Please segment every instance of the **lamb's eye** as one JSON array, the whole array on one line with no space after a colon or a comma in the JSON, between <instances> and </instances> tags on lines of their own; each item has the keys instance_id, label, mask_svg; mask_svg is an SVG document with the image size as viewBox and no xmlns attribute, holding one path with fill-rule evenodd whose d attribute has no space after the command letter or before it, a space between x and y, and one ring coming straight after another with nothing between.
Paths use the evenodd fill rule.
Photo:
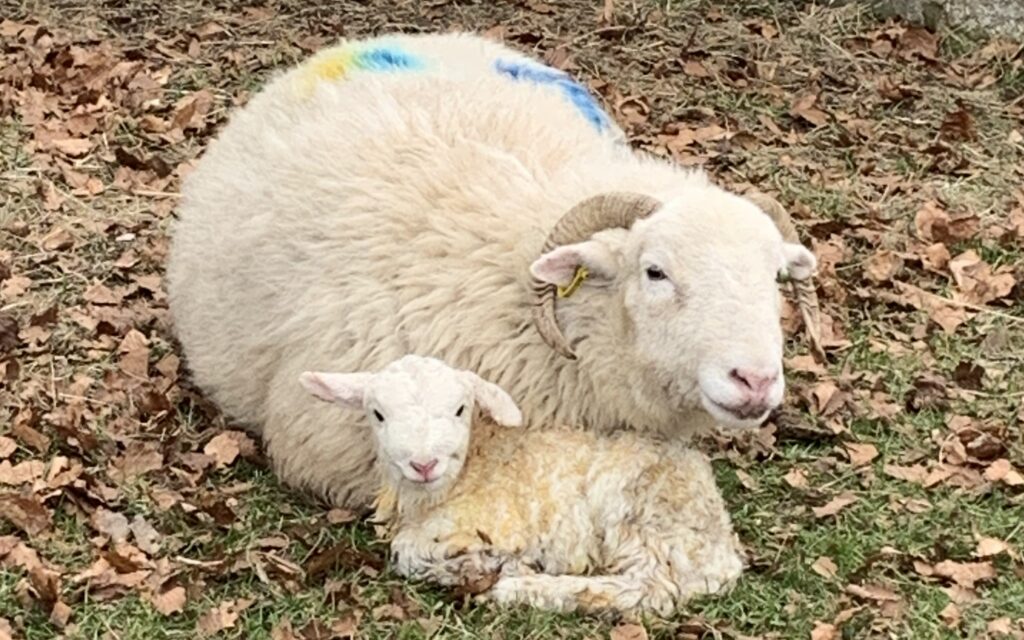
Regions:
<instances>
[{"instance_id":1,"label":"lamb's eye","mask_svg":"<svg viewBox=\"0 0 1024 640\"><path fill-rule=\"evenodd\" d=\"M374 410L373 413L376 419L380 422L384 422L385 419L383 415L378 410Z\"/></svg>"},{"instance_id":2,"label":"lamb's eye","mask_svg":"<svg viewBox=\"0 0 1024 640\"><path fill-rule=\"evenodd\" d=\"M456 412L456 417L461 417L463 414L465 409L465 405L461 405Z\"/></svg>"},{"instance_id":3,"label":"lamb's eye","mask_svg":"<svg viewBox=\"0 0 1024 640\"><path fill-rule=\"evenodd\" d=\"M791 280L790 276L784 271L778 271L776 281L779 283L786 283Z\"/></svg>"},{"instance_id":4,"label":"lamb's eye","mask_svg":"<svg viewBox=\"0 0 1024 640\"><path fill-rule=\"evenodd\" d=\"M646 268L646 275L649 280L654 281L658 281L666 279L666 275L660 268L653 266Z\"/></svg>"}]
</instances>

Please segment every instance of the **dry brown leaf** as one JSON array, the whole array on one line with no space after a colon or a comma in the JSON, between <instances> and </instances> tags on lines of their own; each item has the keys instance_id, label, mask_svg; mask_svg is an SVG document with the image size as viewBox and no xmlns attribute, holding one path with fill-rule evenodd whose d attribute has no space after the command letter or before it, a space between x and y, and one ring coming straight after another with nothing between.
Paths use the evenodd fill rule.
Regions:
<instances>
[{"instance_id":1,"label":"dry brown leaf","mask_svg":"<svg viewBox=\"0 0 1024 640\"><path fill-rule=\"evenodd\" d=\"M148 380L149 342L145 335L133 328L125 336L118 348L120 356L119 361L119 368L128 375L138 379Z\"/></svg>"},{"instance_id":2,"label":"dry brown leaf","mask_svg":"<svg viewBox=\"0 0 1024 640\"><path fill-rule=\"evenodd\" d=\"M1009 553L1011 549L1010 545L1005 541L991 537L979 536L977 546L974 555L981 558L996 556L1005 553Z\"/></svg>"},{"instance_id":3,"label":"dry brown leaf","mask_svg":"<svg viewBox=\"0 0 1024 640\"><path fill-rule=\"evenodd\" d=\"M934 243L925 248L921 255L922 263L927 269L938 272L942 272L947 266L951 258L951 255L947 247L944 243Z\"/></svg>"},{"instance_id":4,"label":"dry brown leaf","mask_svg":"<svg viewBox=\"0 0 1024 640\"><path fill-rule=\"evenodd\" d=\"M1009 486L1017 486L1024 485L1024 476L1011 465L1010 461L1004 458L1000 458L992 463L984 472L984 478L992 482L1002 482Z\"/></svg>"},{"instance_id":5,"label":"dry brown leaf","mask_svg":"<svg viewBox=\"0 0 1024 640\"><path fill-rule=\"evenodd\" d=\"M160 551L160 533L147 522L143 516L136 514L129 525L134 539L139 548L147 554L154 555Z\"/></svg>"},{"instance_id":6,"label":"dry brown leaf","mask_svg":"<svg viewBox=\"0 0 1024 640\"><path fill-rule=\"evenodd\" d=\"M877 283L886 283L893 279L903 266L903 258L891 251L883 250L877 252L867 259L865 266L865 274L870 281Z\"/></svg>"},{"instance_id":7,"label":"dry brown leaf","mask_svg":"<svg viewBox=\"0 0 1024 640\"><path fill-rule=\"evenodd\" d=\"M958 585L968 589L973 589L976 582L995 578L998 574L990 561L962 563L949 560L945 560L933 566L934 574L951 579Z\"/></svg>"},{"instance_id":8,"label":"dry brown leaf","mask_svg":"<svg viewBox=\"0 0 1024 640\"><path fill-rule=\"evenodd\" d=\"M906 54L915 54L929 61L937 61L939 42L939 36L935 33L922 26L913 26L904 30L899 40L900 50Z\"/></svg>"},{"instance_id":9,"label":"dry brown leaf","mask_svg":"<svg viewBox=\"0 0 1024 640\"><path fill-rule=\"evenodd\" d=\"M829 120L828 115L823 111L815 106L818 101L818 94L814 93L807 93L797 98L793 103L790 110L791 115L801 118L815 126L820 126L826 124Z\"/></svg>"},{"instance_id":10,"label":"dry brown leaf","mask_svg":"<svg viewBox=\"0 0 1024 640\"><path fill-rule=\"evenodd\" d=\"M52 140L49 144L54 148L71 157L80 157L90 152L94 145L90 139L82 138L63 138Z\"/></svg>"},{"instance_id":11,"label":"dry brown leaf","mask_svg":"<svg viewBox=\"0 0 1024 640\"><path fill-rule=\"evenodd\" d=\"M203 613L197 623L197 632L203 636L210 636L224 629L233 628L241 613L254 602L249 599L240 599L236 600L227 600Z\"/></svg>"},{"instance_id":12,"label":"dry brown leaf","mask_svg":"<svg viewBox=\"0 0 1024 640\"><path fill-rule=\"evenodd\" d=\"M402 621L406 619L407 615L404 609L399 605L392 603L387 603L374 608L371 613L375 620L391 620Z\"/></svg>"},{"instance_id":13,"label":"dry brown leaf","mask_svg":"<svg viewBox=\"0 0 1024 640\"><path fill-rule=\"evenodd\" d=\"M240 451L236 439L226 432L216 436L208 442L204 448L204 453L214 458L217 468L222 468L233 463Z\"/></svg>"},{"instance_id":14,"label":"dry brown leaf","mask_svg":"<svg viewBox=\"0 0 1024 640\"><path fill-rule=\"evenodd\" d=\"M957 141L971 141L977 139L977 133L975 127L973 118L968 109L961 103L957 110L947 114L940 127L940 137L948 140Z\"/></svg>"},{"instance_id":15,"label":"dry brown leaf","mask_svg":"<svg viewBox=\"0 0 1024 640\"><path fill-rule=\"evenodd\" d=\"M46 465L43 461L35 459L29 459L13 465L7 460L0 461L0 484L13 485L19 485L30 483L43 477L46 469Z\"/></svg>"},{"instance_id":16,"label":"dry brown leaf","mask_svg":"<svg viewBox=\"0 0 1024 640\"><path fill-rule=\"evenodd\" d=\"M1011 635L1012 631L1012 623L1009 617L1002 617L990 621L987 625L987 631L992 634Z\"/></svg>"},{"instance_id":17,"label":"dry brown leaf","mask_svg":"<svg viewBox=\"0 0 1024 640\"><path fill-rule=\"evenodd\" d=\"M939 614L943 620L945 625L950 628L955 628L959 625L961 618L960 610L954 602L949 602Z\"/></svg>"},{"instance_id":18,"label":"dry brown leaf","mask_svg":"<svg viewBox=\"0 0 1024 640\"><path fill-rule=\"evenodd\" d=\"M339 640L343 640L355 638L358 628L360 617L358 609L354 614L345 617L332 623L331 630L333 637Z\"/></svg>"},{"instance_id":19,"label":"dry brown leaf","mask_svg":"<svg viewBox=\"0 0 1024 640\"><path fill-rule=\"evenodd\" d=\"M119 305L122 301L122 297L101 283L95 283L83 292L83 298L88 302L99 305Z\"/></svg>"},{"instance_id":20,"label":"dry brown leaf","mask_svg":"<svg viewBox=\"0 0 1024 640\"><path fill-rule=\"evenodd\" d=\"M814 628L811 632L811 640L837 640L840 636L838 629L834 624L820 622L816 622Z\"/></svg>"},{"instance_id":21,"label":"dry brown leaf","mask_svg":"<svg viewBox=\"0 0 1024 640\"><path fill-rule=\"evenodd\" d=\"M163 454L147 445L135 443L122 455L115 458L111 465L110 475L118 480L127 480L154 470L160 469L163 465Z\"/></svg>"},{"instance_id":22,"label":"dry brown leaf","mask_svg":"<svg viewBox=\"0 0 1024 640\"><path fill-rule=\"evenodd\" d=\"M787 368L794 371L806 372L819 375L823 375L827 373L827 369L821 364L810 354L805 354L792 357L785 360L785 364Z\"/></svg>"},{"instance_id":23,"label":"dry brown leaf","mask_svg":"<svg viewBox=\"0 0 1024 640\"><path fill-rule=\"evenodd\" d=\"M947 335L955 333L956 329L970 318L970 314L963 307L941 297L909 284L899 281L893 281L896 288L902 296L905 303L915 308L927 311L930 319L940 326Z\"/></svg>"},{"instance_id":24,"label":"dry brown leaf","mask_svg":"<svg viewBox=\"0 0 1024 640\"><path fill-rule=\"evenodd\" d=\"M919 238L929 242L945 242L949 237L950 216L936 201L928 201L922 205L915 215L915 228Z\"/></svg>"},{"instance_id":25,"label":"dry brown leaf","mask_svg":"<svg viewBox=\"0 0 1024 640\"><path fill-rule=\"evenodd\" d=\"M0 494L0 516L29 535L35 536L50 528L50 513L39 501L33 498L14 494Z\"/></svg>"},{"instance_id":26,"label":"dry brown leaf","mask_svg":"<svg viewBox=\"0 0 1024 640\"><path fill-rule=\"evenodd\" d=\"M175 114L172 120L172 128L184 131L190 128L201 129L206 117L213 103L213 96L210 91L203 89L186 96L178 102L175 108Z\"/></svg>"},{"instance_id":27,"label":"dry brown leaf","mask_svg":"<svg viewBox=\"0 0 1024 640\"><path fill-rule=\"evenodd\" d=\"M14 316L4 313L0 313L0 355L14 351L21 342L19 335L19 325L18 321Z\"/></svg>"},{"instance_id":28,"label":"dry brown leaf","mask_svg":"<svg viewBox=\"0 0 1024 640\"><path fill-rule=\"evenodd\" d=\"M9 437L0 435L0 459L4 459L9 457L16 451L17 447L16 441ZM1 478L0 482L4 482Z\"/></svg>"},{"instance_id":29,"label":"dry brown leaf","mask_svg":"<svg viewBox=\"0 0 1024 640\"><path fill-rule=\"evenodd\" d=\"M805 471L794 467L783 476L783 480L790 486L794 488L805 488L809 485Z\"/></svg>"},{"instance_id":30,"label":"dry brown leaf","mask_svg":"<svg viewBox=\"0 0 1024 640\"><path fill-rule=\"evenodd\" d=\"M823 577L830 579L836 577L838 568L834 561L829 556L821 556L811 565L811 569Z\"/></svg>"},{"instance_id":31,"label":"dry brown leaf","mask_svg":"<svg viewBox=\"0 0 1024 640\"><path fill-rule=\"evenodd\" d=\"M869 463L875 459L878 455L878 450L874 445L867 443L844 443L844 446L850 458L850 462L856 466L861 466Z\"/></svg>"},{"instance_id":32,"label":"dry brown leaf","mask_svg":"<svg viewBox=\"0 0 1024 640\"><path fill-rule=\"evenodd\" d=\"M11 300L22 295L32 287L33 282L30 278L18 275L10 277L4 280L0 292L0 297L7 300Z\"/></svg>"},{"instance_id":33,"label":"dry brown leaf","mask_svg":"<svg viewBox=\"0 0 1024 640\"><path fill-rule=\"evenodd\" d=\"M963 294L966 300L974 304L985 304L1007 296L1013 289L1016 283L1014 276L1009 271L994 272L991 266L984 262L982 258L973 249L964 252L951 260L948 266L953 275L958 288Z\"/></svg>"},{"instance_id":34,"label":"dry brown leaf","mask_svg":"<svg viewBox=\"0 0 1024 640\"><path fill-rule=\"evenodd\" d=\"M858 500L856 496L848 492L844 492L821 507L816 507L812 509L815 516L821 518L835 515Z\"/></svg>"},{"instance_id":35,"label":"dry brown leaf","mask_svg":"<svg viewBox=\"0 0 1024 640\"><path fill-rule=\"evenodd\" d=\"M99 507L92 513L91 522L94 528L99 532L109 537L112 543L119 543L127 541L130 531L128 519L122 514Z\"/></svg>"},{"instance_id":36,"label":"dry brown leaf","mask_svg":"<svg viewBox=\"0 0 1024 640\"><path fill-rule=\"evenodd\" d=\"M336 525L349 523L355 521L356 515L352 510L337 508L333 508L328 511L326 518L329 524Z\"/></svg>"},{"instance_id":37,"label":"dry brown leaf","mask_svg":"<svg viewBox=\"0 0 1024 640\"><path fill-rule=\"evenodd\" d=\"M68 249L74 246L74 239L68 231L61 227L54 227L40 242L40 246L46 251L59 251Z\"/></svg>"},{"instance_id":38,"label":"dry brown leaf","mask_svg":"<svg viewBox=\"0 0 1024 640\"><path fill-rule=\"evenodd\" d=\"M226 431L219 434L209 441L204 448L204 453L214 459L218 470L233 463L240 453L244 455L251 455L255 450L255 443L248 435L240 431Z\"/></svg>"},{"instance_id":39,"label":"dry brown leaf","mask_svg":"<svg viewBox=\"0 0 1024 640\"><path fill-rule=\"evenodd\" d=\"M609 640L648 640L648 635L646 630L642 625L630 623L622 623L615 627L610 631Z\"/></svg>"},{"instance_id":40,"label":"dry brown leaf","mask_svg":"<svg viewBox=\"0 0 1024 640\"><path fill-rule=\"evenodd\" d=\"M880 602L898 602L901 598L897 593L892 590L882 586L869 584L865 585L850 584L846 586L846 591L856 596L866 599L874 600Z\"/></svg>"},{"instance_id":41,"label":"dry brown leaf","mask_svg":"<svg viewBox=\"0 0 1024 640\"><path fill-rule=\"evenodd\" d=\"M824 415L831 412L828 410L839 392L838 386L830 380L826 380L816 385L812 392L816 403L818 413Z\"/></svg>"},{"instance_id":42,"label":"dry brown leaf","mask_svg":"<svg viewBox=\"0 0 1024 640\"><path fill-rule=\"evenodd\" d=\"M702 62L694 60L689 60L683 63L683 71L686 75L699 78L710 77L711 74Z\"/></svg>"},{"instance_id":43,"label":"dry brown leaf","mask_svg":"<svg viewBox=\"0 0 1024 640\"><path fill-rule=\"evenodd\" d=\"M187 601L186 591L182 586L177 586L157 594L148 595L147 598L158 612L165 616L169 616L176 613L182 612Z\"/></svg>"}]
</instances>

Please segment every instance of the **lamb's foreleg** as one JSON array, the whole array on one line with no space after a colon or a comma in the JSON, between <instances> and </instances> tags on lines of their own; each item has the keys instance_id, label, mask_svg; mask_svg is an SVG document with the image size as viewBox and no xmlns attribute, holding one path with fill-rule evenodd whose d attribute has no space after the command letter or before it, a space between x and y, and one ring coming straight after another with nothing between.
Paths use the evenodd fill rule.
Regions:
<instances>
[{"instance_id":1,"label":"lamb's foreleg","mask_svg":"<svg viewBox=\"0 0 1024 640\"><path fill-rule=\"evenodd\" d=\"M511 556L483 542L475 537L466 537L453 534L433 536L429 530L408 529L398 533L391 543L391 558L394 569L403 576L429 581L445 586L455 586L485 579L491 575L497 575L504 565L513 561Z\"/></svg>"},{"instance_id":2,"label":"lamb's foreleg","mask_svg":"<svg viewBox=\"0 0 1024 640\"><path fill-rule=\"evenodd\" d=\"M580 610L591 611L612 610L626 612L648 607L643 606L651 591L643 579L628 575L606 576L586 576L538 574L522 576L503 576L484 597L502 604L520 603L543 609L565 612Z\"/></svg>"}]
</instances>

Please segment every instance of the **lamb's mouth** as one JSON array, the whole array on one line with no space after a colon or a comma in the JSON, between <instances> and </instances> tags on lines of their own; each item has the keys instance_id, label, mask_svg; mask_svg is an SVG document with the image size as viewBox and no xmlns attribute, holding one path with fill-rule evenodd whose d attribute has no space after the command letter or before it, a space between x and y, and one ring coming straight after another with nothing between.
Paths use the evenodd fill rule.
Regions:
<instances>
[{"instance_id":1,"label":"lamb's mouth","mask_svg":"<svg viewBox=\"0 0 1024 640\"><path fill-rule=\"evenodd\" d=\"M407 482L415 488L419 490L428 490L428 491L436 489L444 483L444 475L439 475L427 480L420 477L412 478L405 476Z\"/></svg>"}]
</instances>

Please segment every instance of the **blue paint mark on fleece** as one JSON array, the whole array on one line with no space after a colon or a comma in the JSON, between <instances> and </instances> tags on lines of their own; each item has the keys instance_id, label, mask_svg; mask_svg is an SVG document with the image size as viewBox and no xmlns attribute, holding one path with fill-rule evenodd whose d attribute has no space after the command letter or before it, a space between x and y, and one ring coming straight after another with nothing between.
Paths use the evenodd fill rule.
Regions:
<instances>
[{"instance_id":1,"label":"blue paint mark on fleece","mask_svg":"<svg viewBox=\"0 0 1024 640\"><path fill-rule=\"evenodd\" d=\"M528 63L498 59L495 63L495 67L498 72L513 79L554 86L560 89L563 94L599 132L610 128L610 119L586 88L574 81L564 72L534 63Z\"/></svg>"},{"instance_id":2,"label":"blue paint mark on fleece","mask_svg":"<svg viewBox=\"0 0 1024 640\"><path fill-rule=\"evenodd\" d=\"M364 70L381 71L399 69L409 70L423 68L422 60L398 49L390 48L372 48L357 52L355 58L357 67Z\"/></svg>"}]
</instances>

